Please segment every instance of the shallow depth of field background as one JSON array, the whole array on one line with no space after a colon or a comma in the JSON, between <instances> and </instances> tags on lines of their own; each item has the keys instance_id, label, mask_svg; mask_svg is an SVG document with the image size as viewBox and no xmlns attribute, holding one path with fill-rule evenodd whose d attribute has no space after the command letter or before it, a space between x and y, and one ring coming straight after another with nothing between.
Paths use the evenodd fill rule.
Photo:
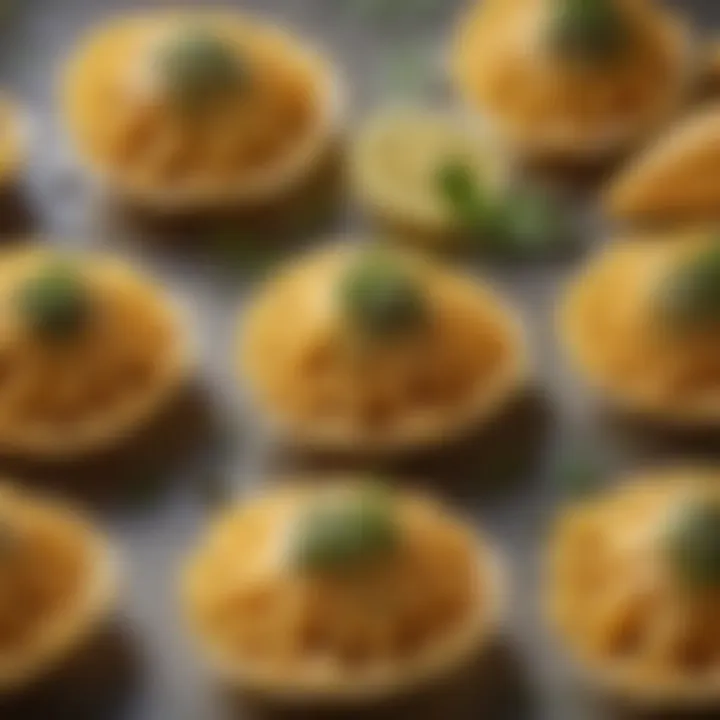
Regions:
<instances>
[{"instance_id":1,"label":"shallow depth of field background","mask_svg":"<svg viewBox=\"0 0 720 720\"><path fill-rule=\"evenodd\" d=\"M196 418L203 431L198 442L171 462L133 467L127 492L116 491L111 502L97 503L96 512L120 543L125 554L128 578L123 627L99 665L90 669L85 681L32 713L23 710L21 719L90 718L128 720L215 720L223 717L214 694L205 687L178 616L175 591L177 563L193 540L199 523L215 503L261 481L262 475L294 465L269 447L240 403L231 375L230 335L237 306L263 272L311 238L305 233L279 247L260 234L233 227L245 248L230 253L216 242L217 228L194 233L199 251L161 243L104 209L76 169L55 111L55 83L62 60L87 27L125 9L171 4L122 0L4 0L0 48L0 83L15 92L31 111L34 136L30 189L36 230L78 247L103 246L142 260L156 270L185 301L202 351L207 417ZM570 257L548 262L480 265L520 307L528 328L538 372L539 392L500 431L503 442L491 442L493 457L471 443L451 458L429 459L404 470L421 476L478 518L499 538L508 557L514 589L507 682L500 685L496 707L485 716L491 720L545 718L552 720L612 720L606 708L598 707L571 682L541 624L537 578L540 547L552 510L563 494L561 480L568 457L579 464L600 462L606 470L630 469L681 450L637 435L604 419L562 357L552 326L553 305L563 282L591 245L602 241L605 230L580 191L569 202L588 230L579 251ZM385 102L417 98L449 100L442 68L448 35L462 2L455 0L250 0L224 4L256 11L318 41L333 56L347 79L351 97L350 127L372 108ZM720 3L709 0L675 2L696 16L706 31L720 24ZM369 228L356 209L345 208L322 231ZM112 692L100 703L86 699L108 674L114 678Z\"/></svg>"}]
</instances>

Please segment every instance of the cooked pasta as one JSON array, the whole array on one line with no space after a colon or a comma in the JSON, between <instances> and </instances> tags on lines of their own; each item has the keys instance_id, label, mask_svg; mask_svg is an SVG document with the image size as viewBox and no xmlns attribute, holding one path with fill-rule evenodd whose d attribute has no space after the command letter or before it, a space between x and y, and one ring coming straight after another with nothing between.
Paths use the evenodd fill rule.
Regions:
<instances>
[{"instance_id":1,"label":"cooked pasta","mask_svg":"<svg viewBox=\"0 0 720 720\"><path fill-rule=\"evenodd\" d=\"M388 298L373 274L374 252L347 245L319 252L281 272L260 292L243 324L240 350L242 371L261 406L293 436L314 443L362 448L403 446L439 440L496 411L524 380L525 360L520 328L512 313L486 288L423 260L378 250L379 261L410 275L412 285L419 293L422 317L413 331L390 337L391 332L366 343L343 307L342 292L345 277L370 262L368 286L359 293L369 302Z\"/></svg>"},{"instance_id":2,"label":"cooked pasta","mask_svg":"<svg viewBox=\"0 0 720 720\"><path fill-rule=\"evenodd\" d=\"M691 506L714 507L720 513L720 498L717 471L688 468L652 473L631 478L617 489L568 508L560 518L552 538L547 588L552 618L561 635L594 679L614 690L646 701L715 702L720 698L720 626L717 613L720 603L720 525L711 531L695 532L682 516ZM707 565L704 583L690 576L686 566L694 557ZM676 542L685 541L684 557L674 551Z\"/></svg>"},{"instance_id":3,"label":"cooked pasta","mask_svg":"<svg viewBox=\"0 0 720 720\"><path fill-rule=\"evenodd\" d=\"M84 43L71 61L65 78L65 108L69 128L81 153L95 170L138 200L176 206L237 200L273 190L313 160L330 134L334 87L330 72L321 59L282 31L233 13L174 13L162 11L131 16L99 30Z\"/></svg>"},{"instance_id":4,"label":"cooked pasta","mask_svg":"<svg viewBox=\"0 0 720 720\"><path fill-rule=\"evenodd\" d=\"M688 42L686 29L667 12L644 0L613 0L618 7L617 21L628 41L608 58L585 58L578 61L557 50L551 35L554 14L572 12L571 3L558 0L492 0L480 4L465 18L459 29L453 52L453 72L460 91L467 101L484 112L504 137L524 151L582 157L616 151L629 141L636 140L678 104L688 71ZM580 49L588 50L601 40L596 22L587 32ZM577 8L578 15L588 9Z\"/></svg>"},{"instance_id":5,"label":"cooked pasta","mask_svg":"<svg viewBox=\"0 0 720 720\"><path fill-rule=\"evenodd\" d=\"M662 133L612 179L603 195L605 211L614 218L626 222L665 224L716 222L720 193L716 179L720 166L720 105L712 103L691 114Z\"/></svg>"},{"instance_id":6,"label":"cooked pasta","mask_svg":"<svg viewBox=\"0 0 720 720\"><path fill-rule=\"evenodd\" d=\"M176 311L158 292L154 284L118 260L107 257L75 258L40 249L8 252L0 258L0 388L0 448L5 452L32 455L72 455L115 442L160 408L178 388L188 372L187 348Z\"/></svg>"},{"instance_id":7,"label":"cooked pasta","mask_svg":"<svg viewBox=\"0 0 720 720\"><path fill-rule=\"evenodd\" d=\"M105 542L78 516L58 503L28 494L3 483L0 487L0 692L6 691L46 670L74 648L106 614L114 595L114 569Z\"/></svg>"},{"instance_id":8,"label":"cooked pasta","mask_svg":"<svg viewBox=\"0 0 720 720\"><path fill-rule=\"evenodd\" d=\"M290 483L228 511L214 523L190 562L185 579L186 606L196 633L229 678L289 694L369 695L396 690L399 686L448 669L471 656L498 618L498 580L488 548L472 532L428 497L383 489L383 497L369 500L365 493L381 492L345 478L333 484ZM336 554L331 558L318 553L299 561L296 551L308 532L317 532L323 518L305 522L307 514L324 510L328 527L319 540ZM367 510L360 532L348 537L346 530L354 521L346 512L361 502L387 503L387 518L373 518ZM382 522L393 523L393 538L370 544L367 540ZM344 513L342 521L333 524L327 510ZM344 555L338 555L337 545L344 542ZM347 545L350 540L356 544L352 555Z\"/></svg>"},{"instance_id":9,"label":"cooked pasta","mask_svg":"<svg viewBox=\"0 0 720 720\"><path fill-rule=\"evenodd\" d=\"M713 322L680 322L666 312L667 294L679 271L697 257L699 268L705 265L703 253L712 252L716 242L708 231L687 231L678 235L642 237L612 245L601 253L571 285L561 307L562 332L573 358L594 384L608 395L613 402L631 411L650 414L667 421L713 423L720 419L720 348ZM704 313L712 313L709 306Z\"/></svg>"}]
</instances>

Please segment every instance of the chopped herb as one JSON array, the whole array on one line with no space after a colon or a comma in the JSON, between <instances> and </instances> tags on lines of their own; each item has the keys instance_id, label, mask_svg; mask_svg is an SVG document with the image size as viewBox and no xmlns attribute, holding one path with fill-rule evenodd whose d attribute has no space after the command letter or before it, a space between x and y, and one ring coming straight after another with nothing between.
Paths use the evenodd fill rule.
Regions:
<instances>
[{"instance_id":1,"label":"chopped herb","mask_svg":"<svg viewBox=\"0 0 720 720\"><path fill-rule=\"evenodd\" d=\"M677 510L677 514L669 524L666 537L666 545L674 570L682 582L693 588L707 589L720 587L720 505L709 501L696 500Z\"/></svg>"},{"instance_id":2,"label":"chopped herb","mask_svg":"<svg viewBox=\"0 0 720 720\"><path fill-rule=\"evenodd\" d=\"M339 571L382 558L395 550L399 541L399 530L390 498L369 488L365 488L320 503L310 508L300 519L294 538L292 553L293 564L300 569L310 571Z\"/></svg>"},{"instance_id":3,"label":"chopped herb","mask_svg":"<svg viewBox=\"0 0 720 720\"><path fill-rule=\"evenodd\" d=\"M627 24L620 8L615 0L554 0L549 34L552 46L563 58L585 65L593 66L615 60L629 47L630 43Z\"/></svg>"},{"instance_id":4,"label":"chopped herb","mask_svg":"<svg viewBox=\"0 0 720 720\"><path fill-rule=\"evenodd\" d=\"M570 233L566 217L556 202L545 193L535 189L519 189L509 193L496 216L495 230L498 234L495 245L497 250L522 257L532 257L550 253L564 247L568 244Z\"/></svg>"},{"instance_id":5,"label":"chopped herb","mask_svg":"<svg viewBox=\"0 0 720 720\"><path fill-rule=\"evenodd\" d=\"M363 336L373 339L384 339L414 332L424 326L427 319L426 299L418 281L400 260L379 250L363 251L349 267L339 286L340 303L352 327L356 328Z\"/></svg>"},{"instance_id":6,"label":"chopped herb","mask_svg":"<svg viewBox=\"0 0 720 720\"><path fill-rule=\"evenodd\" d=\"M471 167L460 160L452 160L439 167L436 180L439 191L449 207L453 210L461 224L468 228L479 229L483 228L488 218L488 209L490 204L479 184L475 173Z\"/></svg>"},{"instance_id":7,"label":"chopped herb","mask_svg":"<svg viewBox=\"0 0 720 720\"><path fill-rule=\"evenodd\" d=\"M658 296L658 306L661 316L671 326L681 329L703 328L720 324L720 239L701 252L693 255L672 272L667 277L659 286Z\"/></svg>"},{"instance_id":8,"label":"chopped herb","mask_svg":"<svg viewBox=\"0 0 720 720\"><path fill-rule=\"evenodd\" d=\"M37 335L50 340L65 340L76 336L86 325L91 312L91 301L86 287L78 271L68 264L57 262L48 265L21 285L18 294L18 305L21 315Z\"/></svg>"},{"instance_id":9,"label":"chopped herb","mask_svg":"<svg viewBox=\"0 0 720 720\"><path fill-rule=\"evenodd\" d=\"M546 254L566 245L570 236L568 224L557 203L545 193L537 189L525 188L510 189L500 195L493 195L481 186L476 174L470 166L460 161L451 161L440 167L437 176L437 186L442 197L455 216L460 227L479 240L484 248L499 254L521 257L532 257Z\"/></svg>"},{"instance_id":10,"label":"chopped herb","mask_svg":"<svg viewBox=\"0 0 720 720\"><path fill-rule=\"evenodd\" d=\"M159 51L158 62L167 91L180 108L194 110L202 106L207 102L243 86L247 81L247 72L233 48L220 38L205 29L189 28L169 40Z\"/></svg>"}]
</instances>

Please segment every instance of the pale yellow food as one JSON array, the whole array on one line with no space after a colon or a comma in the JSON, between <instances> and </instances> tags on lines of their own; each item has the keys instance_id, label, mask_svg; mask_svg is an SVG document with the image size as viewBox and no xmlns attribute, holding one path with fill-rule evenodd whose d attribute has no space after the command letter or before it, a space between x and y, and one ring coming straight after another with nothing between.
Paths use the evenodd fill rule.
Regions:
<instances>
[{"instance_id":1,"label":"pale yellow food","mask_svg":"<svg viewBox=\"0 0 720 720\"><path fill-rule=\"evenodd\" d=\"M571 282L561 301L559 316L560 333L574 363L587 379L617 408L665 422L682 425L720 425L720 339L713 327L691 332L675 331L659 316L657 306L658 290L672 272L695 254L707 249L717 239L711 231L699 229L673 233L637 236L630 240L616 242L598 254Z\"/></svg>"},{"instance_id":2,"label":"pale yellow food","mask_svg":"<svg viewBox=\"0 0 720 720\"><path fill-rule=\"evenodd\" d=\"M0 484L0 694L12 691L51 671L81 647L108 617L116 600L117 588L117 562L106 541L85 519L63 504L22 491L4 482Z\"/></svg>"},{"instance_id":3,"label":"pale yellow food","mask_svg":"<svg viewBox=\"0 0 720 720\"><path fill-rule=\"evenodd\" d=\"M528 372L524 332L513 310L481 283L418 256L396 252L390 255L417 280L428 305L429 320L421 331L396 341L359 344L339 306L338 297L342 278L367 249L350 243L311 253L280 272L263 287L242 319L238 355L241 376L257 405L279 432L295 443L329 449L390 452L441 442L464 433L495 416L524 386Z\"/></svg>"},{"instance_id":4,"label":"pale yellow food","mask_svg":"<svg viewBox=\"0 0 720 720\"><path fill-rule=\"evenodd\" d=\"M407 106L378 112L360 129L352 147L350 167L354 190L365 206L374 214L392 225L419 231L422 237L435 234L452 234L462 229L440 185L440 174L445 167L459 165L467 169L478 185L478 193L495 194L504 183L508 174L497 148L492 146L490 138L479 129L475 120L456 112Z\"/></svg>"},{"instance_id":5,"label":"pale yellow food","mask_svg":"<svg viewBox=\"0 0 720 720\"><path fill-rule=\"evenodd\" d=\"M666 529L686 502L700 499L720 502L720 474L717 469L680 468L627 477L617 489L565 508L551 536L546 593L552 623L590 681L629 700L648 705L679 709L697 705L718 707L720 701L720 593L717 588L689 588L679 581L662 544Z\"/></svg>"},{"instance_id":6,"label":"pale yellow food","mask_svg":"<svg viewBox=\"0 0 720 720\"><path fill-rule=\"evenodd\" d=\"M294 529L302 516L313 504L356 491L358 481L341 477L330 483L294 482L226 511L212 524L185 570L183 589L186 610L193 629L213 668L230 682L286 701L370 700L413 689L456 670L480 653L499 627L506 597L498 561L488 542L431 498L408 491L388 491L399 530L399 543L392 551L365 561L328 571L299 568L292 562Z\"/></svg>"},{"instance_id":7,"label":"pale yellow food","mask_svg":"<svg viewBox=\"0 0 720 720\"><path fill-rule=\"evenodd\" d=\"M691 222L718 218L720 202L720 106L714 105L702 110L670 129L637 158L612 181L605 197L605 205L610 214L620 219L653 221L666 220Z\"/></svg>"},{"instance_id":8,"label":"pale yellow food","mask_svg":"<svg viewBox=\"0 0 720 720\"><path fill-rule=\"evenodd\" d=\"M547 41L546 33L553 4L552 0L488 0L475 5L462 20L452 49L451 68L456 85L466 103L480 111L502 139L521 154L569 159L599 159L643 140L644 135L665 119L682 102L690 72L689 34L684 24L657 3L640 0L619 0L632 35L626 54L614 62L593 66L573 64L554 53Z\"/></svg>"},{"instance_id":9,"label":"pale yellow food","mask_svg":"<svg viewBox=\"0 0 720 720\"><path fill-rule=\"evenodd\" d=\"M303 42L272 25L232 12L212 11L178 12L161 10L126 16L95 31L82 43L69 62L63 81L63 106L68 127L82 160L110 188L141 204L163 210L203 209L232 204L253 204L272 199L302 180L310 172L336 135L341 107L340 86L327 61ZM217 38L232 52L244 75L241 83L196 107L180 109L167 94L159 68L158 55L174 38L197 32Z\"/></svg>"},{"instance_id":10,"label":"pale yellow food","mask_svg":"<svg viewBox=\"0 0 720 720\"><path fill-rule=\"evenodd\" d=\"M58 254L49 249L11 250L0 256L0 451L7 454L41 458L69 458L114 446L141 428L172 400L188 378L193 361L178 307L159 290L154 280L145 277L119 259L101 255L75 256ZM36 331L22 310L20 298L27 284L58 264L71 267L86 289L89 305L88 319L79 332L60 340L49 339Z\"/></svg>"}]
</instances>

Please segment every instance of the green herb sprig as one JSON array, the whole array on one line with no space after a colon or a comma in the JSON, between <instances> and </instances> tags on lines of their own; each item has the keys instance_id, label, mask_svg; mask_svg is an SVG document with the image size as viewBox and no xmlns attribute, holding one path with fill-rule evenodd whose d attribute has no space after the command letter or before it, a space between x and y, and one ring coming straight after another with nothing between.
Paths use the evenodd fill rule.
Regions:
<instances>
[{"instance_id":1,"label":"green herb sprig","mask_svg":"<svg viewBox=\"0 0 720 720\"><path fill-rule=\"evenodd\" d=\"M616 61L630 46L629 28L616 0L554 0L549 29L549 41L553 49L564 59L586 66L594 67Z\"/></svg>"},{"instance_id":2,"label":"green herb sprig","mask_svg":"<svg viewBox=\"0 0 720 720\"><path fill-rule=\"evenodd\" d=\"M92 304L87 288L78 270L67 263L58 261L49 264L27 280L20 286L17 296L17 304L20 315L34 332L44 340L63 341L73 338L85 327L91 314Z\"/></svg>"},{"instance_id":3,"label":"green herb sprig","mask_svg":"<svg viewBox=\"0 0 720 720\"><path fill-rule=\"evenodd\" d=\"M386 339L415 332L426 324L427 316L426 299L418 281L406 267L389 253L376 249L371 249L360 253L348 269L338 286L339 302L351 326L364 337L371 339Z\"/></svg>"},{"instance_id":4,"label":"green herb sprig","mask_svg":"<svg viewBox=\"0 0 720 720\"><path fill-rule=\"evenodd\" d=\"M451 160L440 167L437 173L436 182L439 194L454 216L460 228L469 236L475 239L482 248L501 255L522 258L532 258L554 253L567 247L571 234L567 218L554 200L546 193L536 188L511 188L503 192L492 192L482 186L472 168L461 160Z\"/></svg>"},{"instance_id":5,"label":"green herb sprig","mask_svg":"<svg viewBox=\"0 0 720 720\"><path fill-rule=\"evenodd\" d=\"M343 496L327 500L309 508L300 519L293 538L292 553L293 565L304 571L319 572L334 572L350 569L383 557L395 551L401 538L391 499L385 493L373 488L362 488Z\"/></svg>"},{"instance_id":6,"label":"green herb sprig","mask_svg":"<svg viewBox=\"0 0 720 720\"><path fill-rule=\"evenodd\" d=\"M657 296L657 306L662 319L671 327L680 330L702 329L711 326L720 326L720 237L716 242L687 259L660 283Z\"/></svg>"},{"instance_id":7,"label":"green herb sprig","mask_svg":"<svg viewBox=\"0 0 720 720\"><path fill-rule=\"evenodd\" d=\"M246 85L248 81L248 71L232 48L224 41L213 33L203 28L188 28L171 38L159 50L157 60L166 89L173 102L180 108L186 111L196 111L215 99Z\"/></svg>"},{"instance_id":8,"label":"green herb sprig","mask_svg":"<svg viewBox=\"0 0 720 720\"><path fill-rule=\"evenodd\" d=\"M677 513L670 523L665 539L666 548L677 577L687 586L694 589L720 589L720 505L707 500L697 500L677 509Z\"/></svg>"}]
</instances>

